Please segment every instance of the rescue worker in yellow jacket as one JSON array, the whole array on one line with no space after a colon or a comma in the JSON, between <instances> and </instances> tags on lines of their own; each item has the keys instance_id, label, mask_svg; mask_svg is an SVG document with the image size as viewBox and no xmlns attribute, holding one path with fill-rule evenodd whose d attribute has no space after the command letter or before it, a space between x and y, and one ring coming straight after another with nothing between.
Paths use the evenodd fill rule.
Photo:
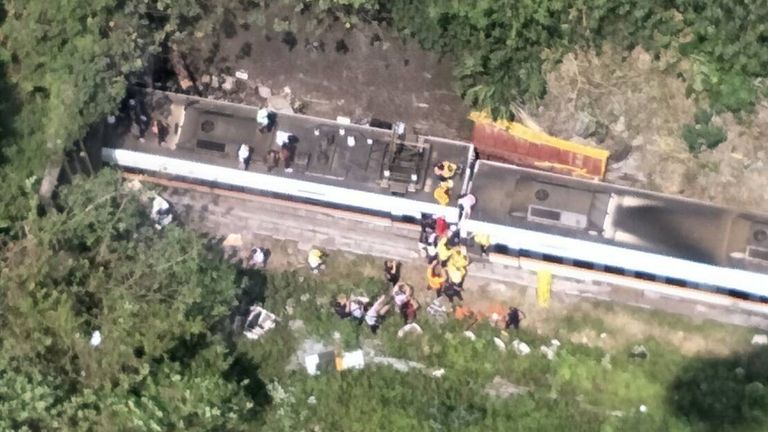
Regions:
<instances>
[{"instance_id":1,"label":"rescue worker in yellow jacket","mask_svg":"<svg viewBox=\"0 0 768 432\"><path fill-rule=\"evenodd\" d=\"M435 175L437 175L441 181L444 181L452 178L455 174L457 170L457 165L449 161L443 161L434 166L434 171Z\"/></svg>"},{"instance_id":2,"label":"rescue worker in yellow jacket","mask_svg":"<svg viewBox=\"0 0 768 432\"><path fill-rule=\"evenodd\" d=\"M319 271L325 268L325 262L326 254L322 251L316 248L314 248L309 251L307 261L311 270L315 273L319 273Z\"/></svg>"},{"instance_id":3,"label":"rescue worker in yellow jacket","mask_svg":"<svg viewBox=\"0 0 768 432\"><path fill-rule=\"evenodd\" d=\"M438 260L441 264L445 264L451 257L452 251L448 246L448 237L441 237L437 244L437 254Z\"/></svg>"}]
</instances>

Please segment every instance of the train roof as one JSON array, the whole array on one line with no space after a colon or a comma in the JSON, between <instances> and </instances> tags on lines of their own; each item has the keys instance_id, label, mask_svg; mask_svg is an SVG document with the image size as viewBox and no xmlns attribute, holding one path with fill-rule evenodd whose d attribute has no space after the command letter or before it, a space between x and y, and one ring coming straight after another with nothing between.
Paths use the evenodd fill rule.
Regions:
<instances>
[{"instance_id":1,"label":"train roof","mask_svg":"<svg viewBox=\"0 0 768 432\"><path fill-rule=\"evenodd\" d=\"M488 161L477 161L469 191L478 199L472 213L472 220L535 230L564 236L620 246L712 265L768 273L768 216L736 210L702 202L604 183L589 181Z\"/></svg>"},{"instance_id":2,"label":"train roof","mask_svg":"<svg viewBox=\"0 0 768 432\"><path fill-rule=\"evenodd\" d=\"M432 166L446 159L458 165L460 180L457 184L457 190L468 183L474 150L472 144L426 136L415 137L413 142L399 140L391 130L363 125L351 124L292 113L276 113L276 123L270 132L261 133L256 120L259 107L245 105L157 91L142 92L143 103L152 118L161 118L169 125L170 133L165 145L160 146L154 138L141 142L135 132L129 134L125 126L117 128L114 138L107 141L109 146L155 154L230 168L238 168L238 151L241 144L247 144L251 149L252 155L249 171L383 194L396 194L424 202L435 202L431 194L436 182L431 173ZM281 168L268 170L265 160L268 151L282 148L277 142L278 136L286 133L291 135L295 147L292 173Z\"/></svg>"}]
</instances>

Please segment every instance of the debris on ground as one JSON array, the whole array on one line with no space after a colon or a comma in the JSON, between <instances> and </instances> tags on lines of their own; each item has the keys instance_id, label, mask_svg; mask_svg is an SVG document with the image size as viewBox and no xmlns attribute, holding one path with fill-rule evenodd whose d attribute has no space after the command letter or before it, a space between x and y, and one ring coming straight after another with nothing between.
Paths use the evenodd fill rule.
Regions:
<instances>
[{"instance_id":1,"label":"debris on ground","mask_svg":"<svg viewBox=\"0 0 768 432\"><path fill-rule=\"evenodd\" d=\"M275 315L259 306L252 306L248 317L246 320L244 327L244 335L249 339L255 340L258 339L275 327L278 319Z\"/></svg>"},{"instance_id":2,"label":"debris on ground","mask_svg":"<svg viewBox=\"0 0 768 432\"><path fill-rule=\"evenodd\" d=\"M326 351L306 356L304 360L305 369L311 375L317 375L321 372L333 370L340 371L350 369L362 369L365 365L364 355L362 349L349 352L342 352L339 356L333 351Z\"/></svg>"},{"instance_id":3,"label":"debris on ground","mask_svg":"<svg viewBox=\"0 0 768 432\"><path fill-rule=\"evenodd\" d=\"M491 383L488 384L485 388L485 393L493 397L506 398L528 393L530 389L526 387L516 385L504 379L499 376L495 376Z\"/></svg>"},{"instance_id":4,"label":"debris on ground","mask_svg":"<svg viewBox=\"0 0 768 432\"><path fill-rule=\"evenodd\" d=\"M243 245L242 235L240 234L235 234L233 233L228 235L225 239L223 243L223 246L228 247L239 247Z\"/></svg>"},{"instance_id":5,"label":"debris on ground","mask_svg":"<svg viewBox=\"0 0 768 432\"><path fill-rule=\"evenodd\" d=\"M752 345L768 345L768 335L764 334L755 334L752 339L751 342Z\"/></svg>"},{"instance_id":6,"label":"debris on ground","mask_svg":"<svg viewBox=\"0 0 768 432\"><path fill-rule=\"evenodd\" d=\"M97 330L93 332L89 342L92 347L96 347L100 345L102 341L102 337L100 332L101 331Z\"/></svg>"},{"instance_id":7,"label":"debris on ground","mask_svg":"<svg viewBox=\"0 0 768 432\"><path fill-rule=\"evenodd\" d=\"M155 224L155 228L159 229L171 223L173 219L172 210L169 202L157 194L153 201L150 217Z\"/></svg>"},{"instance_id":8,"label":"debris on ground","mask_svg":"<svg viewBox=\"0 0 768 432\"><path fill-rule=\"evenodd\" d=\"M468 330L463 333L464 335L465 336L472 341L475 341L476 339L476 335L472 332Z\"/></svg>"},{"instance_id":9,"label":"debris on ground","mask_svg":"<svg viewBox=\"0 0 768 432\"><path fill-rule=\"evenodd\" d=\"M644 345L635 345L632 349L630 353L630 358L641 359L646 359L649 357L649 353L647 349Z\"/></svg>"}]
</instances>

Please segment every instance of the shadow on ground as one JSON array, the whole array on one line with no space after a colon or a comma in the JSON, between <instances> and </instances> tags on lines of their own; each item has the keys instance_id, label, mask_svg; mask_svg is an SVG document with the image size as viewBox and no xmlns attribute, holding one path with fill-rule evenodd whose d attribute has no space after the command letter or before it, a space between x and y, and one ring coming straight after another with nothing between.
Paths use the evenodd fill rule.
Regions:
<instances>
[{"instance_id":1,"label":"shadow on ground","mask_svg":"<svg viewBox=\"0 0 768 432\"><path fill-rule=\"evenodd\" d=\"M668 405L673 413L687 420L695 430L712 431L768 431L768 356L768 347L760 347L749 352L721 358L694 358L682 368L670 386L667 393Z\"/></svg>"}]
</instances>

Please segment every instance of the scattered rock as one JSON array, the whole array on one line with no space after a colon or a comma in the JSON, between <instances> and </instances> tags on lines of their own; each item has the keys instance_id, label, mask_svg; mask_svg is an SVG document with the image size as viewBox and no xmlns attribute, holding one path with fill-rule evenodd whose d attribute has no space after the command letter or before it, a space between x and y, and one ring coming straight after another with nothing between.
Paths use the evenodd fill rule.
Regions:
<instances>
[{"instance_id":1,"label":"scattered rock","mask_svg":"<svg viewBox=\"0 0 768 432\"><path fill-rule=\"evenodd\" d=\"M540 350L548 360L553 360L555 355L555 351L553 351L550 347L544 346L540 346Z\"/></svg>"},{"instance_id":2,"label":"scattered rock","mask_svg":"<svg viewBox=\"0 0 768 432\"><path fill-rule=\"evenodd\" d=\"M501 398L507 398L528 393L530 389L526 387L516 385L496 375L490 384L485 387L485 393L491 396Z\"/></svg>"},{"instance_id":3,"label":"scattered rock","mask_svg":"<svg viewBox=\"0 0 768 432\"><path fill-rule=\"evenodd\" d=\"M647 412L647 407L643 404L642 406L641 404L639 408L640 412L645 413Z\"/></svg>"},{"instance_id":4,"label":"scattered rock","mask_svg":"<svg viewBox=\"0 0 768 432\"><path fill-rule=\"evenodd\" d=\"M500 338L496 337L493 338L494 343L499 350L503 352L506 351L506 345Z\"/></svg>"},{"instance_id":5,"label":"scattered rock","mask_svg":"<svg viewBox=\"0 0 768 432\"><path fill-rule=\"evenodd\" d=\"M417 334L421 334L424 332L418 324L412 323L411 323L404 326L398 331L397 335L398 339L410 333Z\"/></svg>"},{"instance_id":6,"label":"scattered rock","mask_svg":"<svg viewBox=\"0 0 768 432\"><path fill-rule=\"evenodd\" d=\"M289 321L288 325L289 327L292 331L302 331L306 328L303 320L300 320L296 319L298 320L293 320Z\"/></svg>"},{"instance_id":7,"label":"scattered rock","mask_svg":"<svg viewBox=\"0 0 768 432\"><path fill-rule=\"evenodd\" d=\"M267 99L272 96L272 92L270 88L263 85L259 85L257 88L258 93L261 98Z\"/></svg>"},{"instance_id":8,"label":"scattered rock","mask_svg":"<svg viewBox=\"0 0 768 432\"><path fill-rule=\"evenodd\" d=\"M294 113L289 99L282 95L273 95L267 98L267 103L270 109L276 112L281 112Z\"/></svg>"},{"instance_id":9,"label":"scattered rock","mask_svg":"<svg viewBox=\"0 0 768 432\"><path fill-rule=\"evenodd\" d=\"M476 339L476 335L472 332L468 330L463 333L467 338L473 341L477 340Z\"/></svg>"},{"instance_id":10,"label":"scattered rock","mask_svg":"<svg viewBox=\"0 0 768 432\"><path fill-rule=\"evenodd\" d=\"M516 354L523 356L527 355L531 352L531 348L525 343L519 340L515 339L512 343L512 347Z\"/></svg>"},{"instance_id":11,"label":"scattered rock","mask_svg":"<svg viewBox=\"0 0 768 432\"><path fill-rule=\"evenodd\" d=\"M225 75L221 77L223 81L221 85L222 90L229 92L233 91L235 88L235 77L229 75Z\"/></svg>"},{"instance_id":12,"label":"scattered rock","mask_svg":"<svg viewBox=\"0 0 768 432\"><path fill-rule=\"evenodd\" d=\"M374 356L369 360L369 364L370 363L389 366L399 371L404 372L408 371L412 369L426 369L426 365L417 362L389 357Z\"/></svg>"},{"instance_id":13,"label":"scattered rock","mask_svg":"<svg viewBox=\"0 0 768 432\"><path fill-rule=\"evenodd\" d=\"M307 403L311 405L315 405L317 402L315 396L311 396L307 399Z\"/></svg>"},{"instance_id":14,"label":"scattered rock","mask_svg":"<svg viewBox=\"0 0 768 432\"><path fill-rule=\"evenodd\" d=\"M595 132L597 125L596 120L590 115L586 113L580 112L577 117L577 122L574 130L574 134L579 137L583 138L587 138Z\"/></svg>"},{"instance_id":15,"label":"scattered rock","mask_svg":"<svg viewBox=\"0 0 768 432\"><path fill-rule=\"evenodd\" d=\"M223 246L235 247L239 247L243 245L242 237L241 234L236 234L232 233L234 234L229 234L226 238L223 243Z\"/></svg>"},{"instance_id":16,"label":"scattered rock","mask_svg":"<svg viewBox=\"0 0 768 432\"><path fill-rule=\"evenodd\" d=\"M751 342L752 345L768 345L768 335L764 334L755 334L752 339Z\"/></svg>"}]
</instances>

